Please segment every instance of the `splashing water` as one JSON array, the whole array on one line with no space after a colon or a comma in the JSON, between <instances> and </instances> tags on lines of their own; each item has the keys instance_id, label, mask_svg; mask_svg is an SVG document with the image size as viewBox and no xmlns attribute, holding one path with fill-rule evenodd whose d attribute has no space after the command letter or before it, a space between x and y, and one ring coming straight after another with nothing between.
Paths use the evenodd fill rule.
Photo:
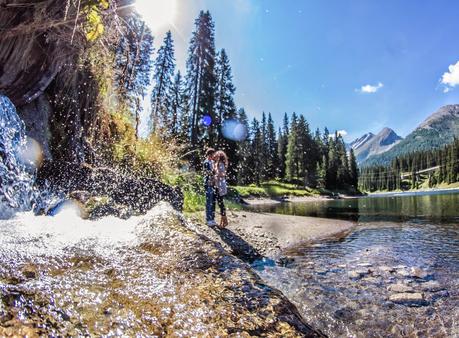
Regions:
<instances>
[{"instance_id":1,"label":"splashing water","mask_svg":"<svg viewBox=\"0 0 459 338\"><path fill-rule=\"evenodd\" d=\"M10 218L16 211L25 211L31 209L35 193L33 186L34 180L34 175L27 170L26 165L21 159L21 155L26 146L27 140L23 123L20 119L13 104L7 97L0 95L0 156L1 160L0 165L0 219Z\"/></svg>"}]
</instances>

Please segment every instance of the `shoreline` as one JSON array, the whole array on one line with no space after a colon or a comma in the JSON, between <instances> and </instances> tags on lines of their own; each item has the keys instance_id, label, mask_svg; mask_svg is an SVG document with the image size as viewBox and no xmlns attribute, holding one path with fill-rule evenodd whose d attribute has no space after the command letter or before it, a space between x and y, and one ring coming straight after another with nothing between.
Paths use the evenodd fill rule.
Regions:
<instances>
[{"instance_id":1,"label":"shoreline","mask_svg":"<svg viewBox=\"0 0 459 338\"><path fill-rule=\"evenodd\" d=\"M435 194L459 192L459 187L454 187L450 188L435 188L415 190L399 191L391 191L375 192L358 195L346 195L340 194L339 197L335 198L323 195L305 196L294 196L292 195L284 197L263 197L251 196L242 198L243 203L249 206L253 206L270 204L293 203L299 203L316 202L336 200L362 198L393 196L405 196L414 195L422 193L430 193Z\"/></svg>"},{"instance_id":2,"label":"shoreline","mask_svg":"<svg viewBox=\"0 0 459 338\"><path fill-rule=\"evenodd\" d=\"M356 222L340 220L311 217L284 215L268 213L257 213L246 211L228 211L228 227L221 230L217 227L213 228L204 224L202 212L191 216L192 223L198 232L219 243L229 252L242 259L249 262L266 257L271 258L276 258L283 252L290 248L304 244L347 233L356 226Z\"/></svg>"},{"instance_id":3,"label":"shoreline","mask_svg":"<svg viewBox=\"0 0 459 338\"><path fill-rule=\"evenodd\" d=\"M333 199L327 196L323 196L317 195L319 196L287 196L286 198L278 197L271 197L273 198L265 197L258 197L252 196L245 198L243 198L243 202L248 205L252 206L253 205L276 204L291 202L311 202L329 200Z\"/></svg>"},{"instance_id":4,"label":"shoreline","mask_svg":"<svg viewBox=\"0 0 459 338\"><path fill-rule=\"evenodd\" d=\"M438 188L422 189L418 190L396 191L390 191L376 192L368 193L366 197L381 197L393 195L397 196L410 195L415 195L419 193L440 193L459 192L459 187L455 187L451 188Z\"/></svg>"}]
</instances>

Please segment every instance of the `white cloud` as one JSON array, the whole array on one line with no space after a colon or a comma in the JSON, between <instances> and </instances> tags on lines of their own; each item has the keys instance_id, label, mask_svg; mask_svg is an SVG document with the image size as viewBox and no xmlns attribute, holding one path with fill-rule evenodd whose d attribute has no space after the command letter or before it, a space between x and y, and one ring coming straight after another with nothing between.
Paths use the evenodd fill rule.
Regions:
<instances>
[{"instance_id":1,"label":"white cloud","mask_svg":"<svg viewBox=\"0 0 459 338\"><path fill-rule=\"evenodd\" d=\"M374 86L369 84L363 86L359 89L356 89L357 92L364 93L375 93L384 86L383 83L379 82L378 84Z\"/></svg>"},{"instance_id":2,"label":"white cloud","mask_svg":"<svg viewBox=\"0 0 459 338\"><path fill-rule=\"evenodd\" d=\"M443 91L445 93L449 92L451 89L458 85L459 85L459 61L455 64L453 64L448 67L448 72L446 72L442 75L441 82L445 87Z\"/></svg>"}]
</instances>

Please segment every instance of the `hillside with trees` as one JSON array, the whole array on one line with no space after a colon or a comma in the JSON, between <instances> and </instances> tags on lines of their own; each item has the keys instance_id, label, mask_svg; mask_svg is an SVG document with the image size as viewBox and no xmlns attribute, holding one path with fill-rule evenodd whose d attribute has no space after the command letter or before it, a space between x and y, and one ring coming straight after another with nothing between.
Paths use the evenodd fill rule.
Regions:
<instances>
[{"instance_id":1,"label":"hillside with trees","mask_svg":"<svg viewBox=\"0 0 459 338\"><path fill-rule=\"evenodd\" d=\"M359 187L364 191L386 191L402 190L424 188L431 188L447 184L453 184L459 182L459 139L456 138L451 144L440 149L434 150L413 152L403 156L396 157L392 162L390 166L380 166L366 167L361 170L359 181Z\"/></svg>"},{"instance_id":2,"label":"hillside with trees","mask_svg":"<svg viewBox=\"0 0 459 338\"><path fill-rule=\"evenodd\" d=\"M439 149L452 142L459 134L459 105L447 105L442 107L437 111L432 114L411 133L404 139L387 151L381 154L372 156L362 163L362 167L373 166L377 165L384 166L388 165L397 157L403 156L410 153Z\"/></svg>"}]
</instances>

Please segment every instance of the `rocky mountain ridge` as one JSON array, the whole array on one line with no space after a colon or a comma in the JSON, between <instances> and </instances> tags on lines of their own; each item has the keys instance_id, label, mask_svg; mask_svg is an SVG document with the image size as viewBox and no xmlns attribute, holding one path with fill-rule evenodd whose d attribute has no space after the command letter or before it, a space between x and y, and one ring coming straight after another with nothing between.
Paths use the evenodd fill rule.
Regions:
<instances>
[{"instance_id":1,"label":"rocky mountain ridge","mask_svg":"<svg viewBox=\"0 0 459 338\"><path fill-rule=\"evenodd\" d=\"M359 162L361 166L384 165L389 165L393 159L399 156L413 152L437 149L451 143L454 139L459 137L459 104L452 104L443 106L429 116L412 132L404 139L389 147L385 151L370 155L364 160Z\"/></svg>"}]
</instances>

